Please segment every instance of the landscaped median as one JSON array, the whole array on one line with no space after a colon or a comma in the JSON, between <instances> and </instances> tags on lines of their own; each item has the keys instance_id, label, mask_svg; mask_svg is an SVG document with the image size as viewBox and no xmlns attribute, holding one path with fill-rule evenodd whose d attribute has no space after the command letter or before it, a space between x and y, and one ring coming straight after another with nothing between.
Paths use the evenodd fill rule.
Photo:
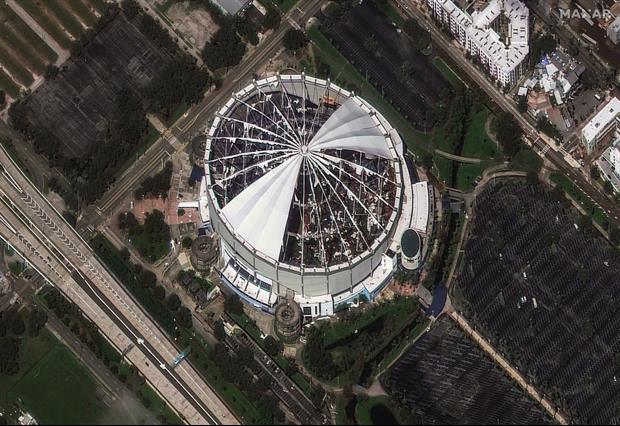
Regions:
<instances>
[{"instance_id":1,"label":"landscaped median","mask_svg":"<svg viewBox=\"0 0 620 426\"><path fill-rule=\"evenodd\" d=\"M413 329L419 333L425 328L417 326L424 321L418 302L414 298L396 297L392 300L384 301L374 305L364 305L360 308L341 313L339 318L334 318L327 322L322 322L308 329L306 334L307 342L302 354L305 368L318 379L331 386L340 387L348 384L370 382L378 372L377 366L382 359L393 356L393 351L397 350L402 343L401 336L415 337Z\"/></svg>"}]
</instances>

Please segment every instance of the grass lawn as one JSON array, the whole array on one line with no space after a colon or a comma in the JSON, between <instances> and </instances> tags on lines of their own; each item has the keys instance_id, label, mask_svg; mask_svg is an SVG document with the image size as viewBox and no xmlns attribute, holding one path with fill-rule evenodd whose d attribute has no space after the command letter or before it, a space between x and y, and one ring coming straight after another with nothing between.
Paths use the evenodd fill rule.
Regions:
<instances>
[{"instance_id":1,"label":"grass lawn","mask_svg":"<svg viewBox=\"0 0 620 426\"><path fill-rule=\"evenodd\" d=\"M482 174L485 168L484 163L478 164L460 163L457 176L457 189L465 191L469 191L473 189L476 185L476 181Z\"/></svg>"},{"instance_id":2,"label":"grass lawn","mask_svg":"<svg viewBox=\"0 0 620 426\"><path fill-rule=\"evenodd\" d=\"M520 170L528 172L529 171L538 172L542 166L543 161L538 154L528 147L522 147L512 159L511 164L514 169Z\"/></svg>"},{"instance_id":3,"label":"grass lawn","mask_svg":"<svg viewBox=\"0 0 620 426\"><path fill-rule=\"evenodd\" d=\"M439 56L435 56L432 60L432 63L443 76L443 77L451 83L454 88L460 88L464 86L463 82L447 63Z\"/></svg>"},{"instance_id":4,"label":"grass lawn","mask_svg":"<svg viewBox=\"0 0 620 426\"><path fill-rule=\"evenodd\" d=\"M461 155L465 157L470 157L484 159L492 159L497 157L499 150L497 145L488 135L485 128L485 125L492 112L485 106L473 114L470 121L465 138L463 149Z\"/></svg>"},{"instance_id":5,"label":"grass lawn","mask_svg":"<svg viewBox=\"0 0 620 426\"><path fill-rule=\"evenodd\" d=\"M55 338L47 329L43 329L38 338L24 338L20 350L20 371L16 376L4 377L0 381L1 400L5 404L19 402L32 413L40 424L82 424L95 423L108 413L107 406L98 398L97 389L100 385L74 355ZM109 421L123 422L123 418L116 418Z\"/></svg>"},{"instance_id":6,"label":"grass lawn","mask_svg":"<svg viewBox=\"0 0 620 426\"><path fill-rule=\"evenodd\" d=\"M389 420L382 417L376 424L372 419L371 410L376 407L383 406L393 415L393 420L398 424L405 424L398 416L398 409L388 396L377 396L375 397L371 397L364 401L358 401L355 411L356 420L359 425L390 424L386 422Z\"/></svg>"},{"instance_id":7,"label":"grass lawn","mask_svg":"<svg viewBox=\"0 0 620 426\"><path fill-rule=\"evenodd\" d=\"M426 134L415 129L409 121L405 119L373 85L369 83L361 73L343 57L337 49L316 26L308 30L308 34L314 44L313 54L319 57L323 63L329 64L334 81L342 85L352 84L360 88L360 95L374 107L383 114L388 121L398 130L407 146L414 154L419 155L425 152L433 151L430 133Z\"/></svg>"}]
</instances>

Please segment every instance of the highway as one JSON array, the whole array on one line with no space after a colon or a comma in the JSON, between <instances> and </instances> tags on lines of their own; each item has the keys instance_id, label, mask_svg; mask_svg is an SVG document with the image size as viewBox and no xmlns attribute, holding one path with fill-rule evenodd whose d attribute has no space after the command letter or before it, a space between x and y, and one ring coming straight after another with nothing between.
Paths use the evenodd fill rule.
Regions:
<instances>
[{"instance_id":1,"label":"highway","mask_svg":"<svg viewBox=\"0 0 620 426\"><path fill-rule=\"evenodd\" d=\"M143 179L162 167L162 163L177 151L183 150L195 135L204 129L208 122L233 93L249 82L260 65L274 57L282 47L282 41L286 30L305 22L319 11L322 3L316 0L300 0L282 19L281 26L260 43L256 49L244 57L242 63L232 69L222 83L221 87L215 91L208 92L202 102L191 107L186 114L182 117L141 157L124 173L117 180L108 190L96 205L85 211L78 225L81 232L87 229L95 229L104 222L119 204L126 199Z\"/></svg>"},{"instance_id":2,"label":"highway","mask_svg":"<svg viewBox=\"0 0 620 426\"><path fill-rule=\"evenodd\" d=\"M4 149L0 149L0 163L3 169L0 174L0 237L8 242L44 277L58 288L82 310L100 329L103 335L121 351L130 348L126 355L164 399L188 422L202 424L237 423L233 415L213 391L187 361L172 370L168 366L178 352L171 340L98 261L90 248L34 186L27 179L10 159Z\"/></svg>"},{"instance_id":3,"label":"highway","mask_svg":"<svg viewBox=\"0 0 620 426\"><path fill-rule=\"evenodd\" d=\"M564 158L567 153L562 149L557 147L555 142L540 132L518 111L514 102L499 91L483 72L474 66L464 55L462 49L458 43L443 33L430 18L418 9L416 4L410 0L395 0L396 6L406 15L416 19L429 30L434 44L449 55L462 71L466 72L471 79L503 110L513 115L523 129L526 140L540 156L547 159L559 170L570 178L590 199L607 213L611 222L617 226L620 226L620 210L611 199L598 188L590 183L579 168L575 168Z\"/></svg>"}]
</instances>

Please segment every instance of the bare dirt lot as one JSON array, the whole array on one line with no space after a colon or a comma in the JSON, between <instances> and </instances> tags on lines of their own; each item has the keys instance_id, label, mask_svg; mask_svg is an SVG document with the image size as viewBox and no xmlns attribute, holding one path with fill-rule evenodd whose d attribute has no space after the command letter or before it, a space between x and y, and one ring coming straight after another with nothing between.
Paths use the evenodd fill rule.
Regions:
<instances>
[{"instance_id":1,"label":"bare dirt lot","mask_svg":"<svg viewBox=\"0 0 620 426\"><path fill-rule=\"evenodd\" d=\"M192 6L189 1L172 5L165 13L173 23L173 27L187 38L189 42L198 48L203 48L206 43L211 39L211 37L219 28L210 15L206 10L197 6Z\"/></svg>"}]
</instances>

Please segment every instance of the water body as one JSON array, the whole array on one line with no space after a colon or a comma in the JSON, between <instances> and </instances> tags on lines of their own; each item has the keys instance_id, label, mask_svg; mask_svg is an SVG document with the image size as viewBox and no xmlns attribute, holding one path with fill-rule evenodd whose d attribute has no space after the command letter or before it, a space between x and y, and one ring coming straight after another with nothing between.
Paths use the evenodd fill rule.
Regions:
<instances>
[{"instance_id":1,"label":"water body","mask_svg":"<svg viewBox=\"0 0 620 426\"><path fill-rule=\"evenodd\" d=\"M395 417L389 409L389 408L382 404L378 404L373 406L370 410L370 415L373 425L393 425L398 424Z\"/></svg>"}]
</instances>

